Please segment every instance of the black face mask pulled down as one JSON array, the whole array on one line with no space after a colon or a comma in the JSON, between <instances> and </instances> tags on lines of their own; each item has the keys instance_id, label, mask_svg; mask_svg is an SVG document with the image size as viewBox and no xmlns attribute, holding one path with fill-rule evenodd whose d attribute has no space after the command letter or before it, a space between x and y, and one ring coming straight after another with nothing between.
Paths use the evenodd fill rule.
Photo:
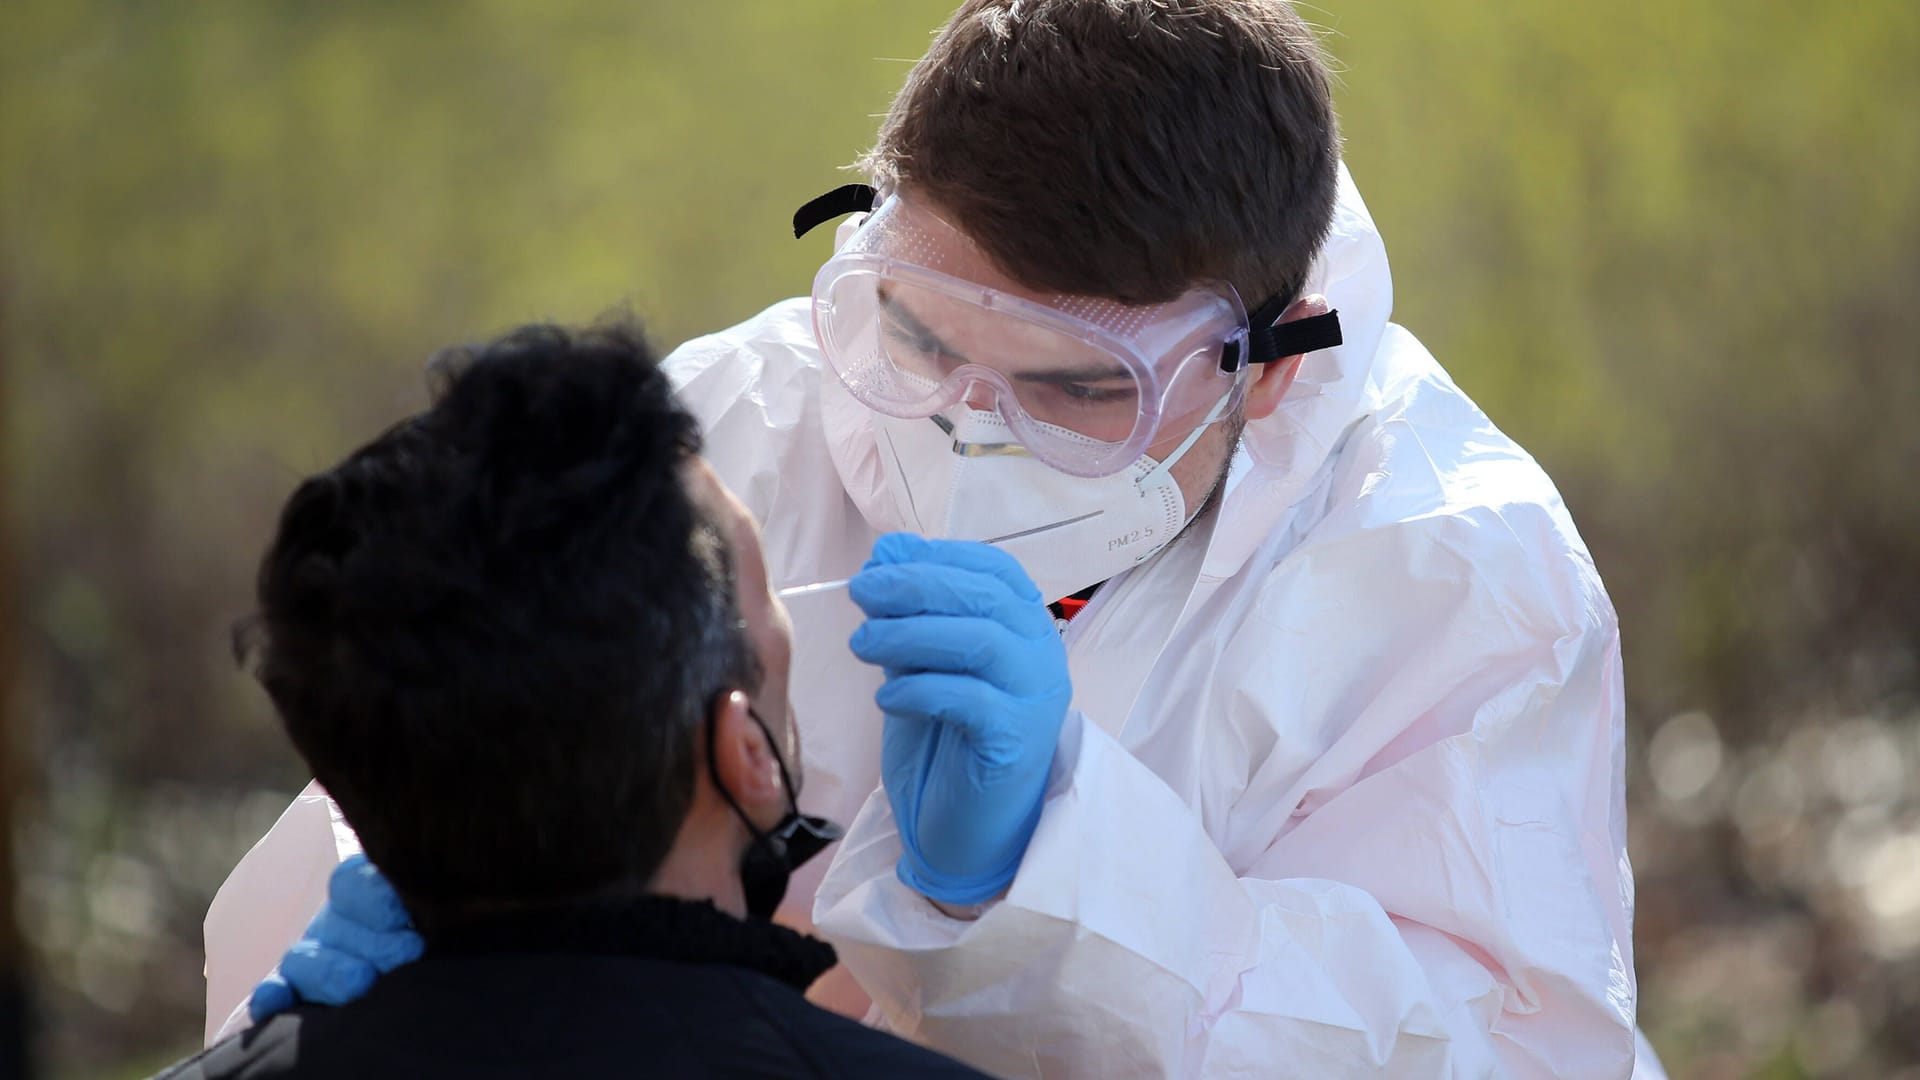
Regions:
<instances>
[{"instance_id":1,"label":"black face mask pulled down","mask_svg":"<svg viewBox=\"0 0 1920 1080\"><path fill-rule=\"evenodd\" d=\"M823 818L800 815L791 775L766 722L749 706L748 713L762 731L775 758L789 802L789 812L768 831L759 830L719 778L714 747L715 728L708 728L707 752L710 777L724 799L745 824L752 839L740 862L739 871L747 913L754 918L770 920L785 894L792 873L845 833L843 828Z\"/></svg>"}]
</instances>

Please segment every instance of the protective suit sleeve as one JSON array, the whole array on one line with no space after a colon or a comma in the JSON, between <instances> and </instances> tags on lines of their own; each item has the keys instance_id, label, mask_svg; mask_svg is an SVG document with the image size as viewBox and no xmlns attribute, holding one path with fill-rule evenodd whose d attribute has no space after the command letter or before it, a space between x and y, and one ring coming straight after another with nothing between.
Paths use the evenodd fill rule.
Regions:
<instances>
[{"instance_id":1,"label":"protective suit sleeve","mask_svg":"<svg viewBox=\"0 0 1920 1080\"><path fill-rule=\"evenodd\" d=\"M900 847L885 798L864 806L819 894L815 918L893 1029L998 1075L1064 1077L1394 1076L1624 1078L1634 1070L1634 992L1630 945L1630 873L1610 820L1619 735L1618 640L1602 595L1560 628L1484 618L1502 599L1481 595L1416 635L1372 700L1349 699L1348 734L1383 731L1350 776L1315 781L1212 822L1094 721L1074 712L1063 732L1040 823L1008 895L971 922L950 918L900 884L892 872ZM1407 680L1424 687L1425 711L1379 725L1378 714L1404 706ZM1224 834L1256 826L1265 839L1225 838L1253 855L1238 869L1222 854ZM1387 541L1432 551L1435 535L1416 528ZM1337 743L1317 760L1337 764L1350 754ZM1350 689L1346 671L1326 670L1327 682ZM1317 588L1308 564L1300 588Z\"/></svg>"},{"instance_id":2,"label":"protective suit sleeve","mask_svg":"<svg viewBox=\"0 0 1920 1080\"><path fill-rule=\"evenodd\" d=\"M327 899L328 880L339 863L360 851L359 840L325 791L315 782L309 784L238 864L216 894L205 920L207 1008L204 1038L209 1045L249 1026L248 1005L253 987L276 968L282 953L297 940Z\"/></svg>"}]
</instances>

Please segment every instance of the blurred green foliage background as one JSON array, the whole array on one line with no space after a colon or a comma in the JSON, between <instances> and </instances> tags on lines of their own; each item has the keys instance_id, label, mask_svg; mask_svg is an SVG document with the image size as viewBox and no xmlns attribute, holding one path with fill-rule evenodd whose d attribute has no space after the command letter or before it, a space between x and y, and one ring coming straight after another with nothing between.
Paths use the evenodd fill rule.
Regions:
<instances>
[{"instance_id":1,"label":"blurred green foliage background","mask_svg":"<svg viewBox=\"0 0 1920 1080\"><path fill-rule=\"evenodd\" d=\"M928 0L206 3L10 0L0 22L0 497L11 539L18 655L0 678L22 789L14 820L19 918L32 951L45 1071L56 1077L136 1076L197 1045L202 996L199 922L214 888L305 778L265 706L224 651L277 507L293 484L423 401L421 363L434 348L535 318L582 320L629 302L667 346L805 290L828 241L789 239L791 208L841 179L949 4ZM1559 480L1615 597L1626 633L1643 1022L1677 1076L1920 1075L1920 423L1920 9L1905 0L1485 4L1479 0L1329 0L1306 8L1340 61L1347 156L1395 258L1398 316Z\"/></svg>"}]
</instances>

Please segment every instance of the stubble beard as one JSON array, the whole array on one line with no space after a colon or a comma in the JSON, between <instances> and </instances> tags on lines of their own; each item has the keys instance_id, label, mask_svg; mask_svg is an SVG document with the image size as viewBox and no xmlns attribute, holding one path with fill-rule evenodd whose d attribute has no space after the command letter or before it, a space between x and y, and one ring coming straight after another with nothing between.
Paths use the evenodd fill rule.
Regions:
<instances>
[{"instance_id":1,"label":"stubble beard","mask_svg":"<svg viewBox=\"0 0 1920 1080\"><path fill-rule=\"evenodd\" d=\"M1246 424L1244 408L1240 408L1224 421L1227 426L1226 448L1215 478L1203 499L1200 508L1186 523L1166 547L1170 549L1184 540L1197 524L1216 512L1225 495L1226 483L1241 442Z\"/></svg>"}]
</instances>

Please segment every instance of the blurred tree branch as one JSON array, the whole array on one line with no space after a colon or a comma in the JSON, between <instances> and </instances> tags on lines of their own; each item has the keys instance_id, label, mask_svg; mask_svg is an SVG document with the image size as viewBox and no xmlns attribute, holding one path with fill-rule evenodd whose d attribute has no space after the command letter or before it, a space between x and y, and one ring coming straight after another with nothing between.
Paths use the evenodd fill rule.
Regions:
<instances>
[{"instance_id":1,"label":"blurred tree branch","mask_svg":"<svg viewBox=\"0 0 1920 1080\"><path fill-rule=\"evenodd\" d=\"M17 889L15 829L15 809L22 782L19 747L23 737L17 729L16 659L14 634L17 618L10 529L12 507L6 496L6 488L0 485L0 1078L28 1076L29 1072L29 994L28 961L18 923L15 904ZM0 419L8 415L8 368L4 328L6 291L0 287ZM0 437L0 477L7 477L6 440Z\"/></svg>"}]
</instances>

